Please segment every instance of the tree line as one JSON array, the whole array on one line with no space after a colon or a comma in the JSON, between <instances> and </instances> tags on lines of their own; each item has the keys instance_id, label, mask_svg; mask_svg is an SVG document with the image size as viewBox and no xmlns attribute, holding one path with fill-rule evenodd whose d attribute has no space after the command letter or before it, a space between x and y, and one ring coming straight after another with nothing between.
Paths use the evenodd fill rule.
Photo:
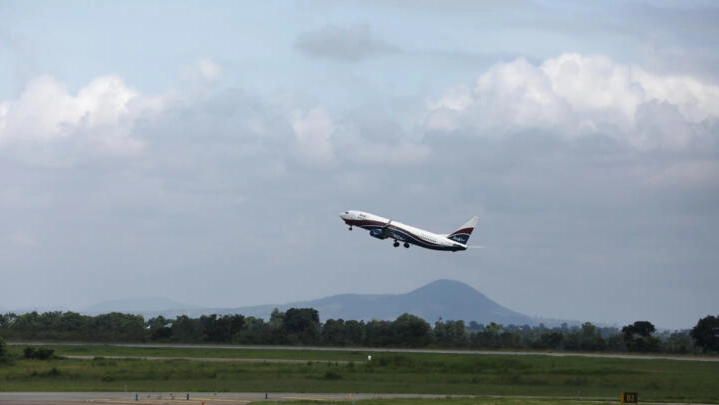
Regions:
<instances>
[{"instance_id":1,"label":"tree line","mask_svg":"<svg viewBox=\"0 0 719 405\"><path fill-rule=\"evenodd\" d=\"M318 311L312 308L291 308L284 312L275 309L268 320L239 314L229 315L203 315L196 319L183 315L171 320L159 315L145 320L143 316L115 312L91 317L74 312L33 312L22 314L7 313L0 316L0 358L3 350L2 337L10 341L28 341L134 343L210 343L266 345L301 345L347 347L356 346L379 347L538 350L596 352L634 352L682 354L719 352L719 317L710 316L700 319L695 327L690 330L658 333L650 321L638 321L623 327L600 327L588 322L573 327L566 324L556 327L519 325L482 324L440 319L432 325L420 317L405 313L393 321L379 320L364 321L333 319L321 323Z\"/></svg>"}]
</instances>

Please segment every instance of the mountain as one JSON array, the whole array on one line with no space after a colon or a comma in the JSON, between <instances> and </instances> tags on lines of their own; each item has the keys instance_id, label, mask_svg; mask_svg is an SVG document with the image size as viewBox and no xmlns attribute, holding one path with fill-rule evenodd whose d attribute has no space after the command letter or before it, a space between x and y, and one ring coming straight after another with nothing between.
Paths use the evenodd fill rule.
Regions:
<instances>
[{"instance_id":1,"label":"mountain","mask_svg":"<svg viewBox=\"0 0 719 405\"><path fill-rule=\"evenodd\" d=\"M504 325L536 325L542 322L551 324L555 322L530 317L503 307L468 285L458 281L441 279L404 294L341 294L319 299L281 304L231 308L204 308L192 307L165 299L127 300L105 302L91 307L81 312L92 315L111 312L139 314L147 318L161 315L170 319L180 315L195 317L212 314L238 314L267 319L275 308L283 312L291 308L313 308L318 310L322 322L331 319L358 320L393 320L405 313L416 315L431 324L440 319L447 320L463 320L467 323L474 321L481 324L493 322Z\"/></svg>"},{"instance_id":2,"label":"mountain","mask_svg":"<svg viewBox=\"0 0 719 405\"><path fill-rule=\"evenodd\" d=\"M154 297L155 298L133 299L107 301L93 305L80 312L89 315L95 315L113 312L117 312L135 314L139 314L148 317L160 315L173 318L178 315L182 315L188 312L203 311L201 307L193 307L164 298Z\"/></svg>"},{"instance_id":3,"label":"mountain","mask_svg":"<svg viewBox=\"0 0 719 405\"><path fill-rule=\"evenodd\" d=\"M500 324L531 325L539 324L539 320L508 309L491 300L480 292L464 283L452 280L440 279L408 293L392 295L382 295L342 294L314 300L290 303L282 305L268 305L218 310L213 313L224 314L239 314L267 319L274 308L284 311L290 308L313 308L318 310L322 321L329 319L360 320L393 320L404 313L415 315L432 324L439 319L448 320L463 320L468 323L472 321L482 324L493 322Z\"/></svg>"}]
</instances>

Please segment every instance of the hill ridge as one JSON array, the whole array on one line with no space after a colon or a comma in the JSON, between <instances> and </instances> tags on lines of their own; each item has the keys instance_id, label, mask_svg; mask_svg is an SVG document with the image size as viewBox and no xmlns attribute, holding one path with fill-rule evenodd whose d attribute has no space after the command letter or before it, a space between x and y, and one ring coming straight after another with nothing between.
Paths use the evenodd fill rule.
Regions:
<instances>
[{"instance_id":1,"label":"hill ridge","mask_svg":"<svg viewBox=\"0 0 719 405\"><path fill-rule=\"evenodd\" d=\"M369 294L343 293L316 299L292 302L284 304L273 304L226 308L197 308L173 302L174 308L134 308L135 313L148 317L163 316L169 318L184 315L195 317L211 314L238 314L268 319L274 309L285 311L290 308L313 308L318 310L321 320L338 319L363 321L378 320L395 320L398 316L407 313L417 316L432 324L439 320L462 320L468 323L473 321L483 325L492 322L504 325L537 325L544 320L530 317L502 306L466 283L449 279L438 279L405 293L395 294ZM83 312L96 314L104 311L108 312L117 311L112 301L94 305ZM124 310L132 306L123 302ZM152 302L151 298L139 301Z\"/></svg>"},{"instance_id":2,"label":"hill ridge","mask_svg":"<svg viewBox=\"0 0 719 405\"><path fill-rule=\"evenodd\" d=\"M504 307L493 301L479 291L463 282L447 279L438 279L406 293L396 294L361 294L345 293L312 300L301 301L278 305L264 305L220 310L219 314L239 313L244 315L265 318L276 308L281 311L294 307L310 307L318 310L321 320L334 319L357 320L394 320L405 312L422 318L431 324L438 320L463 320L468 323L472 321L483 324L494 322L505 325L512 324L520 325L527 324L534 325L540 322L536 319Z\"/></svg>"}]
</instances>

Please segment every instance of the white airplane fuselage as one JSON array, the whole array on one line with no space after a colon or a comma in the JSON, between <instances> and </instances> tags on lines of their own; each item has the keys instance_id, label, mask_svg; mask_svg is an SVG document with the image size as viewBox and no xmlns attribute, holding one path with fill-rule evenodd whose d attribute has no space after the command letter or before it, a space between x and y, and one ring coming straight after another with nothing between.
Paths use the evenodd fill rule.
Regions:
<instances>
[{"instance_id":1,"label":"white airplane fuselage","mask_svg":"<svg viewBox=\"0 0 719 405\"><path fill-rule=\"evenodd\" d=\"M340 214L341 219L348 225L350 230L355 226L368 230L371 236L380 239L394 238L394 246L398 248L400 240L407 249L410 244L433 250L454 251L467 250L467 242L478 219L474 217L469 220L461 227L450 234L438 234L408 225L366 212L351 210Z\"/></svg>"}]
</instances>

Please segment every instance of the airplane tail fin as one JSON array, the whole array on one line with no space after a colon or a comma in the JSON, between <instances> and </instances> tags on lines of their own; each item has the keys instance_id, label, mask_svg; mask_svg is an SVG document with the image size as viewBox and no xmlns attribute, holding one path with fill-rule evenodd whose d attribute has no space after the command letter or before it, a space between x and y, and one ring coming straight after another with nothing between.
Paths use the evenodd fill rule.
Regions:
<instances>
[{"instance_id":1,"label":"airplane tail fin","mask_svg":"<svg viewBox=\"0 0 719 405\"><path fill-rule=\"evenodd\" d=\"M450 239L465 245L467 244L471 234L477 223L479 218L475 216L466 221L459 229L446 236Z\"/></svg>"}]
</instances>

